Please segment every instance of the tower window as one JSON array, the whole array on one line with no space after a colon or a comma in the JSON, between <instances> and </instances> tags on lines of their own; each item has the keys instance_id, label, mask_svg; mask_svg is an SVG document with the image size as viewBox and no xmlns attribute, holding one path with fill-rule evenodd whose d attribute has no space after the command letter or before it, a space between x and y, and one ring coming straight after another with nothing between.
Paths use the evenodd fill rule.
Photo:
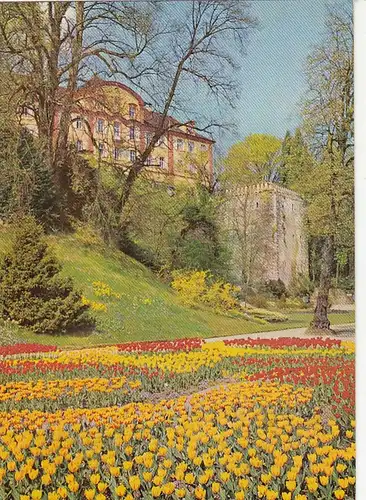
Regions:
<instances>
[{"instance_id":1,"label":"tower window","mask_svg":"<svg viewBox=\"0 0 366 500\"><path fill-rule=\"evenodd\" d=\"M76 143L76 149L78 152L83 151L83 144L81 140L77 140Z\"/></svg>"},{"instance_id":2,"label":"tower window","mask_svg":"<svg viewBox=\"0 0 366 500\"><path fill-rule=\"evenodd\" d=\"M82 121L80 116L79 115L76 119L75 123L76 129L81 129L82 127Z\"/></svg>"}]
</instances>

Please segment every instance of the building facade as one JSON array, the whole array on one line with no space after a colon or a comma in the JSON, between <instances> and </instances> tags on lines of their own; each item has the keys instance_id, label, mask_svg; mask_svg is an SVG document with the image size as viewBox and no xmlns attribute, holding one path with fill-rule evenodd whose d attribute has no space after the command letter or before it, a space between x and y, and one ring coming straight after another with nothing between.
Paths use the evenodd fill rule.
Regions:
<instances>
[{"instance_id":1,"label":"building facade","mask_svg":"<svg viewBox=\"0 0 366 500\"><path fill-rule=\"evenodd\" d=\"M151 110L138 93L123 84L93 78L84 86L78 89L74 101L69 131L69 140L80 154L103 163L112 162L128 168L144 150L162 121L162 115ZM213 140L197 132L193 121L183 124L169 115L163 125L168 129L155 146L145 165L144 172L150 173L155 180L166 180L173 181L181 180L195 181L198 176L204 177L208 183L213 178ZM37 135L37 125L30 108L25 107L22 111L21 124ZM57 113L54 127L55 133L59 125L60 113Z\"/></svg>"},{"instance_id":2,"label":"building facade","mask_svg":"<svg viewBox=\"0 0 366 500\"><path fill-rule=\"evenodd\" d=\"M297 275L308 275L308 245L305 227L305 204L301 197L293 191L272 183L264 183L254 186L247 186L226 192L222 219L232 251L231 267L232 271L232 279L242 285L244 280L251 286L271 280L282 280L287 287Z\"/></svg>"}]
</instances>

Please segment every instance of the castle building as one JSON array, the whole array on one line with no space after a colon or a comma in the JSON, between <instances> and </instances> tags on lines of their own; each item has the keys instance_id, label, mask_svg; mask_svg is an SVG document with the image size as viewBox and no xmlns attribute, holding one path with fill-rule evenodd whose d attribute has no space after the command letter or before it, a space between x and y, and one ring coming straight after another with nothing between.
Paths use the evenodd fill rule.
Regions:
<instances>
[{"instance_id":1,"label":"castle building","mask_svg":"<svg viewBox=\"0 0 366 500\"><path fill-rule=\"evenodd\" d=\"M270 280L282 280L287 287L297 275L308 275L308 245L305 227L305 202L296 192L270 182L252 186L241 187L226 191L222 220L232 252L231 268L232 272L232 279L242 286L244 281L251 286Z\"/></svg>"},{"instance_id":2,"label":"castle building","mask_svg":"<svg viewBox=\"0 0 366 500\"><path fill-rule=\"evenodd\" d=\"M74 98L69 131L69 140L75 147L77 152L92 159L107 163L112 162L128 168L151 140L161 121L162 115L150 109L139 94L125 85L117 82L105 81L94 77L84 86L79 88ZM180 180L195 181L199 175L209 182L213 176L213 140L197 132L194 120L183 124L169 115L164 124L168 130L154 148L151 156L147 159L144 170L155 180L166 180L170 182ZM25 106L22 110L21 124L37 135L37 125L31 109ZM56 132L60 119L60 113L57 113L54 128ZM60 88L60 94L67 91Z\"/></svg>"}]
</instances>

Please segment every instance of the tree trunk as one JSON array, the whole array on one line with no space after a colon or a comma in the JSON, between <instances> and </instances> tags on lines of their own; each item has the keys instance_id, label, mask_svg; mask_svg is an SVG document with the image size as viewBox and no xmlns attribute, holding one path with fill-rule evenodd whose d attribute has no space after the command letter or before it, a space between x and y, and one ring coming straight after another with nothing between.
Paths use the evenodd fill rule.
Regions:
<instances>
[{"instance_id":1,"label":"tree trunk","mask_svg":"<svg viewBox=\"0 0 366 500\"><path fill-rule=\"evenodd\" d=\"M324 238L322 249L322 253L320 271L320 281L316 305L313 320L310 327L322 330L330 330L330 322L328 318L329 297L329 293L331 286L331 278L334 256L334 244L332 235Z\"/></svg>"}]
</instances>

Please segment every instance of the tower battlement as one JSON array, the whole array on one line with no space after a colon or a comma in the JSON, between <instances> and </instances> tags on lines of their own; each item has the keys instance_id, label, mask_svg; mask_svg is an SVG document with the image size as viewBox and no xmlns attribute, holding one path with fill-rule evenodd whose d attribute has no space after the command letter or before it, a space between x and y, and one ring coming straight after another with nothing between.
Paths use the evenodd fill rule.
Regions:
<instances>
[{"instance_id":1,"label":"tower battlement","mask_svg":"<svg viewBox=\"0 0 366 500\"><path fill-rule=\"evenodd\" d=\"M300 195L294 191L279 185L275 183L269 182L266 182L253 185L240 186L240 187L225 189L224 193L228 195L233 194L238 196L240 195L257 194L268 191L274 191L281 195L296 199L302 200Z\"/></svg>"}]
</instances>

